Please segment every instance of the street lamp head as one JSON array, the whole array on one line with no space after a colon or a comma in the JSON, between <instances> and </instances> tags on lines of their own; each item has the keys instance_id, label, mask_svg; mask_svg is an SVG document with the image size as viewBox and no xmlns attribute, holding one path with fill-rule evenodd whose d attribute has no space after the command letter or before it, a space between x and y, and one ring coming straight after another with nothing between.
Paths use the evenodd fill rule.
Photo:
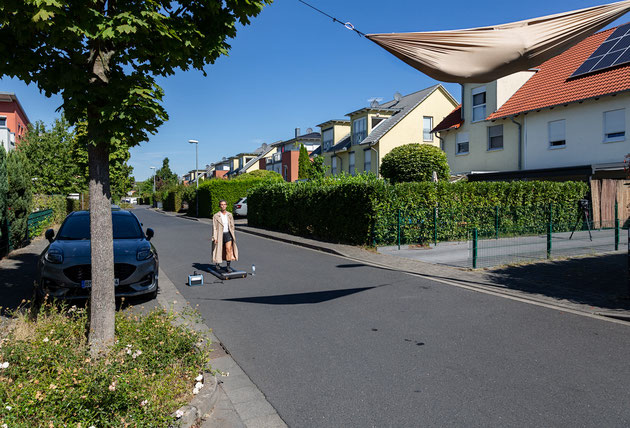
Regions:
<instances>
[{"instance_id":1,"label":"street lamp head","mask_svg":"<svg viewBox=\"0 0 630 428\"><path fill-rule=\"evenodd\" d=\"M196 140L192 140L192 139L188 141L188 143L193 144L198 144L198 141Z\"/></svg>"}]
</instances>

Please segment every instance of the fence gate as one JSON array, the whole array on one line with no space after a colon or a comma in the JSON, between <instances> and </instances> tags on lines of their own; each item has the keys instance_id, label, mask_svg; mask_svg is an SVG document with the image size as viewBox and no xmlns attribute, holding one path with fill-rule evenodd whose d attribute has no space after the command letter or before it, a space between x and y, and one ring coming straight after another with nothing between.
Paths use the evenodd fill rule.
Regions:
<instances>
[{"instance_id":1,"label":"fence gate","mask_svg":"<svg viewBox=\"0 0 630 428\"><path fill-rule=\"evenodd\" d=\"M618 215L621 225L627 227L630 216L630 180L608 179L599 179L595 180L591 180L591 190L594 227L612 227L615 217L615 203L617 203Z\"/></svg>"}]
</instances>

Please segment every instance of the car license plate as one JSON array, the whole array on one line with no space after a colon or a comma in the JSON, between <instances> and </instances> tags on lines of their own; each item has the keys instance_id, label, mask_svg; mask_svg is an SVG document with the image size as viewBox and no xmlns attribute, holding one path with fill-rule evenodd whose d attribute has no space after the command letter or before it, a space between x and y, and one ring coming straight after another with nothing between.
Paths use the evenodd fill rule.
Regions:
<instances>
[{"instance_id":1,"label":"car license plate","mask_svg":"<svg viewBox=\"0 0 630 428\"><path fill-rule=\"evenodd\" d=\"M90 280L82 280L81 283L81 288L91 288L91 285L92 281ZM114 280L114 285L117 286L119 285L119 280L120 279L116 278Z\"/></svg>"}]
</instances>

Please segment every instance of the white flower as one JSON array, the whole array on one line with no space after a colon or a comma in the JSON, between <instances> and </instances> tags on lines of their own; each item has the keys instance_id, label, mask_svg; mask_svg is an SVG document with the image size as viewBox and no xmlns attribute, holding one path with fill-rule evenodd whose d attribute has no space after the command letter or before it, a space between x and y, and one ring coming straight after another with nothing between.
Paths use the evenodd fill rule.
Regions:
<instances>
[{"instance_id":1,"label":"white flower","mask_svg":"<svg viewBox=\"0 0 630 428\"><path fill-rule=\"evenodd\" d=\"M73 312L77 310L77 307L78 306L74 305L70 307L68 311L69 312Z\"/></svg>"},{"instance_id":2,"label":"white flower","mask_svg":"<svg viewBox=\"0 0 630 428\"><path fill-rule=\"evenodd\" d=\"M0 427L1 428L8 428L8 425L5 423L6 424L2 424Z\"/></svg>"},{"instance_id":3,"label":"white flower","mask_svg":"<svg viewBox=\"0 0 630 428\"><path fill-rule=\"evenodd\" d=\"M195 384L195 388L198 389L199 389L203 388L204 384L200 382L198 382Z\"/></svg>"},{"instance_id":4,"label":"white flower","mask_svg":"<svg viewBox=\"0 0 630 428\"><path fill-rule=\"evenodd\" d=\"M4 363L0 364L0 368L5 369L9 367L9 362L2 362Z\"/></svg>"},{"instance_id":5,"label":"white flower","mask_svg":"<svg viewBox=\"0 0 630 428\"><path fill-rule=\"evenodd\" d=\"M143 407L148 404L148 400L144 400L139 404Z\"/></svg>"},{"instance_id":6,"label":"white flower","mask_svg":"<svg viewBox=\"0 0 630 428\"><path fill-rule=\"evenodd\" d=\"M175 414L175 415L177 419L181 418L184 414L185 413L181 410L177 410Z\"/></svg>"},{"instance_id":7,"label":"white flower","mask_svg":"<svg viewBox=\"0 0 630 428\"><path fill-rule=\"evenodd\" d=\"M46 336L43 340L44 343L48 342L49 340Z\"/></svg>"},{"instance_id":8,"label":"white flower","mask_svg":"<svg viewBox=\"0 0 630 428\"><path fill-rule=\"evenodd\" d=\"M194 388L192 392L195 396L196 395L199 393L199 389L198 388Z\"/></svg>"},{"instance_id":9,"label":"white flower","mask_svg":"<svg viewBox=\"0 0 630 428\"><path fill-rule=\"evenodd\" d=\"M203 380L203 374L199 374L195 379L195 381L199 382Z\"/></svg>"},{"instance_id":10,"label":"white flower","mask_svg":"<svg viewBox=\"0 0 630 428\"><path fill-rule=\"evenodd\" d=\"M89 427L87 428L95 428L97 427L93 425Z\"/></svg>"},{"instance_id":11,"label":"white flower","mask_svg":"<svg viewBox=\"0 0 630 428\"><path fill-rule=\"evenodd\" d=\"M132 358L134 359L141 355L142 353L142 351L140 350L138 350L133 353Z\"/></svg>"},{"instance_id":12,"label":"white flower","mask_svg":"<svg viewBox=\"0 0 630 428\"><path fill-rule=\"evenodd\" d=\"M10 411L11 409L12 411L12 407L7 405L5 408Z\"/></svg>"},{"instance_id":13,"label":"white flower","mask_svg":"<svg viewBox=\"0 0 630 428\"><path fill-rule=\"evenodd\" d=\"M118 382L114 381L109 385L108 389L111 391L115 391L116 387L116 383Z\"/></svg>"}]
</instances>

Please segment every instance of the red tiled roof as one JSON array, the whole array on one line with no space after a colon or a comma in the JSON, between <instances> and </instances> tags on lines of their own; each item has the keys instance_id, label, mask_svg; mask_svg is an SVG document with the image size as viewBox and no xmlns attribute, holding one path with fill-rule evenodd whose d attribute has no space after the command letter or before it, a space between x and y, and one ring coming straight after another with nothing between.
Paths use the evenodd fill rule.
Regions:
<instances>
[{"instance_id":1,"label":"red tiled roof","mask_svg":"<svg viewBox=\"0 0 630 428\"><path fill-rule=\"evenodd\" d=\"M439 123L432 131L433 132L443 131L449 129L458 128L462 125L463 121L461 117L461 103Z\"/></svg>"},{"instance_id":2,"label":"red tiled roof","mask_svg":"<svg viewBox=\"0 0 630 428\"><path fill-rule=\"evenodd\" d=\"M593 35L564 52L542 64L537 72L504 104L495 112L488 116L487 120L497 119L542 108L566 104L604 95L630 90L630 64L584 76L567 80L576 69L587 59L614 30L614 28Z\"/></svg>"}]
</instances>

